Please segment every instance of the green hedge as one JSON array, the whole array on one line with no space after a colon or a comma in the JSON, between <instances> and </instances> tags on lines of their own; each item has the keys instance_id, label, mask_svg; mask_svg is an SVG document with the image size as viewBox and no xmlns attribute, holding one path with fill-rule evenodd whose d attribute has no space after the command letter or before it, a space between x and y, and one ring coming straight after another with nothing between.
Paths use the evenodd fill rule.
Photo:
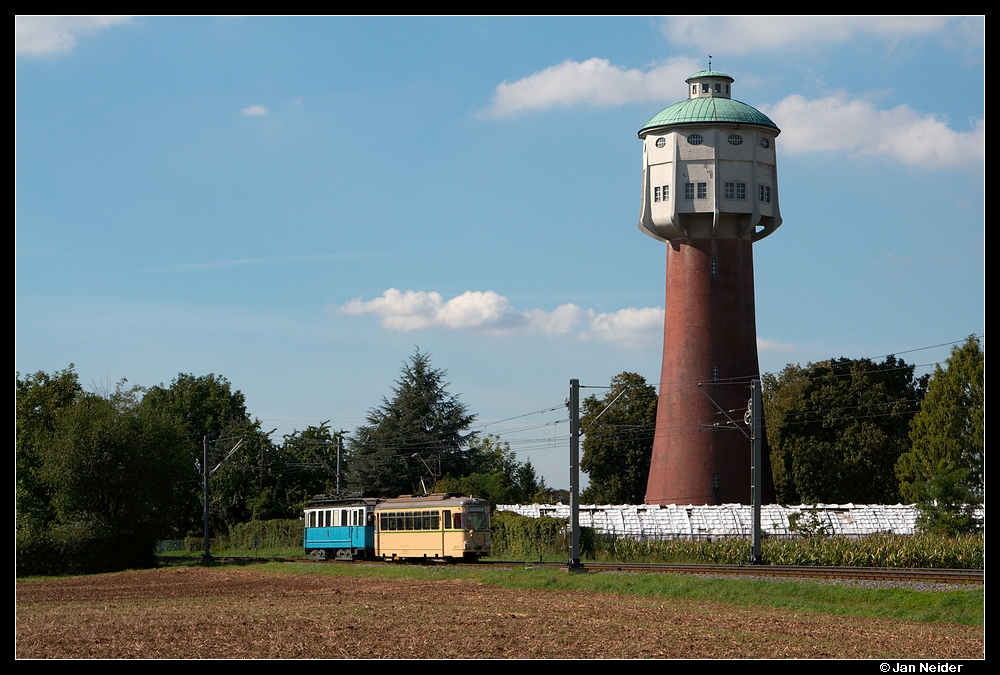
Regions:
<instances>
[{"instance_id":1,"label":"green hedge","mask_svg":"<svg viewBox=\"0 0 1000 675\"><path fill-rule=\"evenodd\" d=\"M16 576L97 573L156 567L155 542L147 533L118 529L98 520L82 520L41 527L26 525L16 531Z\"/></svg>"},{"instance_id":2,"label":"green hedge","mask_svg":"<svg viewBox=\"0 0 1000 675\"><path fill-rule=\"evenodd\" d=\"M511 512L495 512L491 520L491 556L528 560L549 556L568 556L569 546L567 531L567 520L545 516L531 518ZM581 556L593 556L595 540L593 529L581 527Z\"/></svg>"},{"instance_id":3,"label":"green hedge","mask_svg":"<svg viewBox=\"0 0 1000 675\"><path fill-rule=\"evenodd\" d=\"M189 536L184 539L184 550L188 552L204 552L204 536ZM212 537L209 542L210 550L218 550L220 545L220 539Z\"/></svg>"},{"instance_id":4,"label":"green hedge","mask_svg":"<svg viewBox=\"0 0 1000 675\"><path fill-rule=\"evenodd\" d=\"M292 548L303 548L304 521L297 519L275 519L277 520L252 521L231 526L228 536L222 538L220 544L222 548L233 550L252 550L255 534L258 539L258 545L260 549Z\"/></svg>"}]
</instances>

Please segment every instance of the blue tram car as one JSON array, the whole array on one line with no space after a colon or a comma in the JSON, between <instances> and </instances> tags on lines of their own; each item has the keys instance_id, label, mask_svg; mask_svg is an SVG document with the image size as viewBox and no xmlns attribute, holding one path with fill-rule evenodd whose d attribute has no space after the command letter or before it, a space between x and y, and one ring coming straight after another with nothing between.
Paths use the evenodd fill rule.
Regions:
<instances>
[{"instance_id":1,"label":"blue tram car","mask_svg":"<svg viewBox=\"0 0 1000 675\"><path fill-rule=\"evenodd\" d=\"M373 557L375 549L375 506L383 500L372 498L317 495L305 509L304 548L306 554L317 560L335 559L340 560L350 560Z\"/></svg>"}]
</instances>

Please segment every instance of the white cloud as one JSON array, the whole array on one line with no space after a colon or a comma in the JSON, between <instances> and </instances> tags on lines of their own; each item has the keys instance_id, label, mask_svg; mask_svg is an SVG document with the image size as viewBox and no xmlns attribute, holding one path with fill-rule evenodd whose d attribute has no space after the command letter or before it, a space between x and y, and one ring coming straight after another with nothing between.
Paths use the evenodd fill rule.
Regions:
<instances>
[{"instance_id":1,"label":"white cloud","mask_svg":"<svg viewBox=\"0 0 1000 675\"><path fill-rule=\"evenodd\" d=\"M582 62L568 60L511 83L505 81L497 86L491 106L480 113L480 117L493 118L511 117L528 110L537 110L582 103L601 106L611 106L644 101L673 101L684 97L686 90L685 79L699 68L698 62L688 57L676 57L645 72L638 69L626 69L613 65L606 59L592 58Z\"/></svg>"},{"instance_id":2,"label":"white cloud","mask_svg":"<svg viewBox=\"0 0 1000 675\"><path fill-rule=\"evenodd\" d=\"M370 313L380 317L382 326L392 330L407 331L433 327L442 327L454 329L478 329L499 331L526 328L529 324L528 318L513 309L506 298L492 291L468 291L446 302L439 293L420 291L400 291L391 287L378 298L366 302L358 298L339 308L339 312L355 315Z\"/></svg>"},{"instance_id":3,"label":"white cloud","mask_svg":"<svg viewBox=\"0 0 1000 675\"><path fill-rule=\"evenodd\" d=\"M577 336L582 339L596 339L626 346L645 346L658 340L662 334L663 310L659 308L629 308L610 313L596 313L592 310L584 310L573 304L563 304L551 312L540 309L517 311L506 298L492 291L468 291L447 301L437 292L401 291L390 287L381 297L366 301L357 298L338 308L339 312L350 315L373 314L379 317L382 326L388 330L407 331L430 328L444 328L462 330L476 330L496 334L541 332L564 334L585 323L585 329Z\"/></svg>"},{"instance_id":4,"label":"white cloud","mask_svg":"<svg viewBox=\"0 0 1000 675\"><path fill-rule=\"evenodd\" d=\"M15 55L41 56L50 54L71 52L76 44L78 36L93 33L110 26L128 22L130 17L122 16L15 16Z\"/></svg>"},{"instance_id":5,"label":"white cloud","mask_svg":"<svg viewBox=\"0 0 1000 675\"><path fill-rule=\"evenodd\" d=\"M583 310L574 304L564 304L549 312L539 309L530 310L524 313L529 319L531 326L544 332L555 333L565 333L581 322L585 314Z\"/></svg>"},{"instance_id":6,"label":"white cloud","mask_svg":"<svg viewBox=\"0 0 1000 675\"><path fill-rule=\"evenodd\" d=\"M919 113L905 104L887 111L878 109L870 101L848 98L842 94L810 101L797 94L787 97L776 104L759 106L781 127L781 152L788 153L846 151L858 156L885 156L905 164L933 168L965 165L977 170L985 159L985 120L975 120L970 131L954 131L940 116Z\"/></svg>"},{"instance_id":7,"label":"white cloud","mask_svg":"<svg viewBox=\"0 0 1000 675\"><path fill-rule=\"evenodd\" d=\"M610 313L590 314L590 329L579 336L584 339L593 338L626 346L647 346L654 345L662 339L664 323L664 310L660 308L645 308L627 308Z\"/></svg>"},{"instance_id":8,"label":"white cloud","mask_svg":"<svg viewBox=\"0 0 1000 675\"><path fill-rule=\"evenodd\" d=\"M781 343L773 340L757 337L757 347L760 352L767 352L786 353L795 351L796 349L795 345L788 343Z\"/></svg>"},{"instance_id":9,"label":"white cloud","mask_svg":"<svg viewBox=\"0 0 1000 675\"><path fill-rule=\"evenodd\" d=\"M785 50L791 48L812 49L818 46L845 41L865 35L894 41L943 30L951 19L944 17L922 16L837 16L833 17L811 16L744 16L740 17L679 17L665 19L662 32L677 46L695 47L700 52L716 54L742 54L758 51Z\"/></svg>"},{"instance_id":10,"label":"white cloud","mask_svg":"<svg viewBox=\"0 0 1000 675\"><path fill-rule=\"evenodd\" d=\"M259 105L252 105L248 107L241 110L241 114L244 116L266 116L269 112L267 108L263 106Z\"/></svg>"}]
</instances>

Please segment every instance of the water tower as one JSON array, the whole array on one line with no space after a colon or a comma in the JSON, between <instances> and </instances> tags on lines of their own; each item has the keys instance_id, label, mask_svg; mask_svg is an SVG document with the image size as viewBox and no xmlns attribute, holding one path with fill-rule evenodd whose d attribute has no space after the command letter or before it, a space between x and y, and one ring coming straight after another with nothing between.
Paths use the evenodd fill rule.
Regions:
<instances>
[{"instance_id":1,"label":"water tower","mask_svg":"<svg viewBox=\"0 0 1000 675\"><path fill-rule=\"evenodd\" d=\"M759 376L755 320L752 244L772 233L781 224L776 173L776 137L781 131L765 114L732 98L733 77L710 69L688 77L688 98L661 111L643 126L637 134L643 141L643 191L639 230L666 243L666 283L663 355L655 436L645 502L653 504L694 504L751 503L751 443L729 421L726 414L741 426L750 394L749 381ZM765 438L763 472L763 503L774 502L774 486Z\"/></svg>"}]
</instances>

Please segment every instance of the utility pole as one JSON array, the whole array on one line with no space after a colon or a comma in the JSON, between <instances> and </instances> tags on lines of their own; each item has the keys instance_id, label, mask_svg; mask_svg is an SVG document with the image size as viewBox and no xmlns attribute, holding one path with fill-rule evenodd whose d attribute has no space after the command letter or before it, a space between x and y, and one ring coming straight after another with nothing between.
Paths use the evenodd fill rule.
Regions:
<instances>
[{"instance_id":1,"label":"utility pole","mask_svg":"<svg viewBox=\"0 0 1000 675\"><path fill-rule=\"evenodd\" d=\"M228 459L245 441L246 435L244 434L225 457L215 468L210 470L208 465L209 445L210 444L209 435L203 436L203 485L204 507L204 552L201 558L202 562L209 562L215 559L210 555L210 515L209 511L210 501L210 476L225 463ZM229 439L218 439L214 442L221 440L231 440Z\"/></svg>"},{"instance_id":2,"label":"utility pole","mask_svg":"<svg viewBox=\"0 0 1000 675\"><path fill-rule=\"evenodd\" d=\"M343 429L341 433L336 436L337 458L336 483L336 494L341 495L342 467L343 441Z\"/></svg>"},{"instance_id":3,"label":"utility pole","mask_svg":"<svg viewBox=\"0 0 1000 675\"><path fill-rule=\"evenodd\" d=\"M579 379L570 379L569 411L570 415L570 466L571 520L571 549L570 558L566 566L571 569L579 569L583 567L580 561L579 502L579 439L580 431L579 408Z\"/></svg>"},{"instance_id":4,"label":"utility pole","mask_svg":"<svg viewBox=\"0 0 1000 675\"><path fill-rule=\"evenodd\" d=\"M210 473L208 461L209 435L203 436L203 460L202 464L203 474L204 521L204 552L202 558L202 562L211 562L213 558L210 553L210 524L209 507L210 501L209 488L210 480L209 482Z\"/></svg>"},{"instance_id":5,"label":"utility pole","mask_svg":"<svg viewBox=\"0 0 1000 675\"><path fill-rule=\"evenodd\" d=\"M751 380L751 416L752 464L752 513L753 523L752 546L752 554L749 560L749 564L766 564L762 556L761 543L761 512L762 490L762 441L763 433L762 424L763 416L762 403L761 380L756 378Z\"/></svg>"}]
</instances>

